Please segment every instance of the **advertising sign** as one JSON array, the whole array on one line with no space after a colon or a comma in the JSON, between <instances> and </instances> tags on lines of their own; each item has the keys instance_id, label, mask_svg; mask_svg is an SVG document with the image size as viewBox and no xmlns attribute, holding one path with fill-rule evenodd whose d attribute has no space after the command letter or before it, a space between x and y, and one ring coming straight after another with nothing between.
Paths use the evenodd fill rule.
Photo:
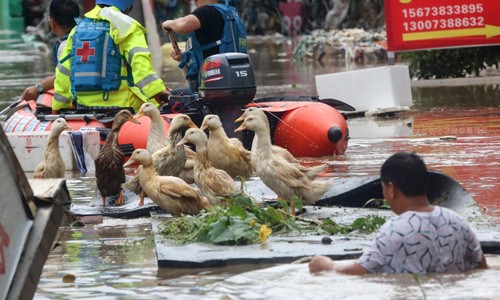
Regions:
<instances>
[{"instance_id":1,"label":"advertising sign","mask_svg":"<svg viewBox=\"0 0 500 300\"><path fill-rule=\"evenodd\" d=\"M388 48L389 51L398 51L466 46L492 45L500 44L500 1L496 0L385 0L385 11Z\"/></svg>"}]
</instances>

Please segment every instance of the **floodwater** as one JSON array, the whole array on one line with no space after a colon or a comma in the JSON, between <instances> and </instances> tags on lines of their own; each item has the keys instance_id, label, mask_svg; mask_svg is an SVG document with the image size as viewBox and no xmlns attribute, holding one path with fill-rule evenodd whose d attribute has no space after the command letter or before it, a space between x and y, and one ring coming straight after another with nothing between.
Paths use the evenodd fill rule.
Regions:
<instances>
[{"instance_id":1,"label":"floodwater","mask_svg":"<svg viewBox=\"0 0 500 300\"><path fill-rule=\"evenodd\" d=\"M260 269L264 266L236 266L218 269L157 269L155 249L151 239L151 228L148 217L129 220L106 218L80 228L62 227L44 268L35 299L67 299L80 298L103 299L355 299L363 298L382 299L497 299L500 292L497 281L500 270L499 256L488 255L489 270L458 274L420 276L402 275L353 277L335 274L309 275L306 264L292 264ZM348 119L351 138L346 154L338 156L302 159L303 163L328 163L328 176L350 177L376 175L383 161L396 151L415 151L422 156L430 168L446 173L464 186L481 207L484 214L496 226L500 225L500 81L499 71L490 70L484 75L490 79L487 84L473 83L466 79L453 86L435 86L420 82L412 88L414 104L411 110L391 117L352 117ZM275 43L264 42L253 45L251 55L256 73L259 97L289 95L316 95L314 75L378 66L380 62L350 63L343 61L332 61L324 63L291 63L291 46L289 42ZM18 98L24 88L51 73L50 57L5 36L0 42L0 109ZM68 186L74 203L90 203L95 187L93 174L68 173ZM181 86L183 82L179 71L173 63L167 63L162 78L172 87ZM63 277L69 274L74 276L74 282L63 282Z\"/></svg>"}]
</instances>

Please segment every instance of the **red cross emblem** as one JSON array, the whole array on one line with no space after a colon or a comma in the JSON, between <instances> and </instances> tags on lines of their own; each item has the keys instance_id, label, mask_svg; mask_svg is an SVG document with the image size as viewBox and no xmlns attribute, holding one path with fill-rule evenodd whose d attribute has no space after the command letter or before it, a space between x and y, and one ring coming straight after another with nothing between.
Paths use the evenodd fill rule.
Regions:
<instances>
[{"instance_id":1,"label":"red cross emblem","mask_svg":"<svg viewBox=\"0 0 500 300\"><path fill-rule=\"evenodd\" d=\"M5 265L5 261L3 251L4 247L8 247L9 243L10 243L9 239L9 235L7 233L4 229L2 225L0 223L0 275L1 275L5 274L6 270Z\"/></svg>"},{"instance_id":2,"label":"red cross emblem","mask_svg":"<svg viewBox=\"0 0 500 300\"><path fill-rule=\"evenodd\" d=\"M90 42L87 41L82 43L82 47L76 49L76 54L77 56L81 56L81 62L85 63L89 61L88 60L89 56L94 56L95 54L95 48L90 48Z\"/></svg>"}]
</instances>

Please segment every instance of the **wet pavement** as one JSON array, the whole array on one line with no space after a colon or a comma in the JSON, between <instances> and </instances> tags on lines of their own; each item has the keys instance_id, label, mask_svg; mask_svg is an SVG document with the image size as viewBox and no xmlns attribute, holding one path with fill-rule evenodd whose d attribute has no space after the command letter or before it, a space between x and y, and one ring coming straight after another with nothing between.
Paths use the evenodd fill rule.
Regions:
<instances>
[{"instance_id":1,"label":"wet pavement","mask_svg":"<svg viewBox=\"0 0 500 300\"><path fill-rule=\"evenodd\" d=\"M91 298L96 299L298 299L356 299L364 296L381 299L405 298L410 299L468 299L472 297L495 300L500 292L496 281L500 268L500 259L496 256L487 256L492 269L457 275L439 275L425 276L419 279L404 275L352 277L333 274L315 276L308 274L306 265L284 265L260 271L254 271L271 265L232 266L224 268L192 269L158 268L149 217L127 220L106 217L82 228L62 227L44 268L35 299L48 299ZM464 187L478 203L483 213L495 224L500 224L500 118L500 78L498 84L439 87L419 86L412 89L415 104L411 111L398 114L394 117L348 118L351 138L345 155L317 158L301 158L304 164L322 162L328 164L327 176L342 177L376 176L383 161L396 151L415 151L422 156L430 168L450 175ZM313 64L290 63L290 45L257 48L251 55L256 71L258 97L281 95L294 95L315 94L314 75L373 66L367 63L363 65L339 62L327 67ZM34 53L33 49L0 50L0 94L3 107L21 94L25 86L33 83L50 73L50 66L44 65L47 59ZM95 189L94 174L67 173L68 185L74 203L90 203ZM163 78L174 87L182 85L182 79L174 64L166 64ZM74 282L62 282L65 274L75 275ZM492 76L499 76L494 70Z\"/></svg>"}]
</instances>

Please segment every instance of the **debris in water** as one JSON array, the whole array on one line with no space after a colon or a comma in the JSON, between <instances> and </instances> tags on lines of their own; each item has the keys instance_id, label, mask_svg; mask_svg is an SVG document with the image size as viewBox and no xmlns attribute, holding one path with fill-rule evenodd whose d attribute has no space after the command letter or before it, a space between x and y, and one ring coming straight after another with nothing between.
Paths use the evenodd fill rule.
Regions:
<instances>
[{"instance_id":1,"label":"debris in water","mask_svg":"<svg viewBox=\"0 0 500 300\"><path fill-rule=\"evenodd\" d=\"M332 239L329 237L323 237L321 241L323 245L324 244L330 244L332 243Z\"/></svg>"},{"instance_id":2,"label":"debris in water","mask_svg":"<svg viewBox=\"0 0 500 300\"><path fill-rule=\"evenodd\" d=\"M65 274L62 279L63 282L66 283L74 283L76 279L76 276L72 274Z\"/></svg>"},{"instance_id":3,"label":"debris in water","mask_svg":"<svg viewBox=\"0 0 500 300\"><path fill-rule=\"evenodd\" d=\"M439 138L441 140L450 142L452 141L456 141L457 139L457 137L455 136L443 136Z\"/></svg>"}]
</instances>

